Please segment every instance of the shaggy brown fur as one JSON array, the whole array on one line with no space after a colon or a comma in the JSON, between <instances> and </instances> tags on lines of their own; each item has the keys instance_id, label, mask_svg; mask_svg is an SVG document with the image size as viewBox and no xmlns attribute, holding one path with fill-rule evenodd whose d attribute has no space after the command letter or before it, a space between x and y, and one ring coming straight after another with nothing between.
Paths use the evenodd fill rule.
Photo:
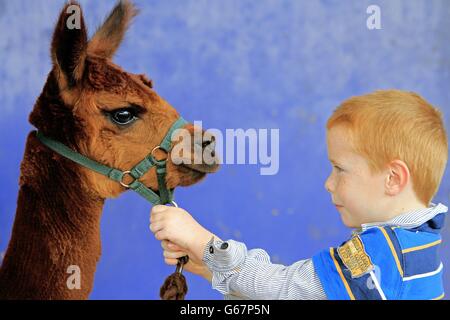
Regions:
<instances>
[{"instance_id":1,"label":"shaggy brown fur","mask_svg":"<svg viewBox=\"0 0 450 320\"><path fill-rule=\"evenodd\" d=\"M103 164L127 171L145 157L162 139L171 125L179 116L176 110L153 91L151 82L146 76L130 74L113 63L111 59L118 47L132 18L137 11L129 1L121 1L88 43L86 26L81 16L81 29L68 29L65 24L70 14L66 12L69 5L79 5L72 2L63 8L54 32L51 51L53 66L43 90L34 107L29 120L42 133ZM37 140L34 131L28 135L24 157L22 162L18 203L11 239L0 270L0 299L86 299L91 291L97 262L101 254L100 231L100 220L104 199L118 196L124 189L121 185L85 168L81 167L51 151ZM167 166L168 172L166 182L169 188L196 183L208 173L217 170L217 165L205 165L176 166L169 160ZM127 126L116 125L105 114L112 110L135 105L139 110L138 120ZM70 290L66 283L69 275L66 270L72 265L80 266L81 273L81 290ZM157 190L156 172L153 168L140 180L152 189ZM187 127L193 135L195 128L191 125Z\"/></svg>"}]
</instances>

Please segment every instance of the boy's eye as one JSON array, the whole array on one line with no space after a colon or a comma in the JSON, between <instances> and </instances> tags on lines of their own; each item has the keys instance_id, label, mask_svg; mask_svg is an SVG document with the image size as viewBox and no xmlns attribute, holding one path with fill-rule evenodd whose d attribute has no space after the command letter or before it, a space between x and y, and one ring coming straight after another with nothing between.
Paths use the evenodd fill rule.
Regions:
<instances>
[{"instance_id":1,"label":"boy's eye","mask_svg":"<svg viewBox=\"0 0 450 320\"><path fill-rule=\"evenodd\" d=\"M343 169L337 166L334 166L334 168L335 168L339 171L343 171Z\"/></svg>"}]
</instances>

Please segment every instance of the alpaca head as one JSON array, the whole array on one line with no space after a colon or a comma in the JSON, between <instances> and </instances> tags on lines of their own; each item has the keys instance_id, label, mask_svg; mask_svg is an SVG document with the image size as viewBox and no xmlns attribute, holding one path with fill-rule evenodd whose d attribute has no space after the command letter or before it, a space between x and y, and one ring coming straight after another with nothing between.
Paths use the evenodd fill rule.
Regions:
<instances>
[{"instance_id":1,"label":"alpaca head","mask_svg":"<svg viewBox=\"0 0 450 320\"><path fill-rule=\"evenodd\" d=\"M89 41L80 6L73 1L64 7L57 22L52 41L51 52L53 67L48 77L45 87L30 116L30 122L39 130L46 135L54 138L92 159L109 166L122 170L128 170L137 164L159 144L170 127L179 116L176 110L155 92L151 82L145 75L128 73L112 62L112 58L119 46L132 19L137 13L136 8L128 1L119 1L103 24ZM216 171L218 167L217 161L210 163L187 164L175 165L171 155L167 155L161 150L155 150L156 158L168 158L166 182L169 189L181 185L186 186L198 182L208 173ZM79 167L90 188L103 198L114 197L125 190L121 185L87 169ZM198 157L195 153L203 153L205 148L214 149L214 137L191 125L184 127L190 135L199 135L203 137L200 148L195 145L195 139L179 139L179 143L187 144L183 151L189 151L189 155L183 154L184 159ZM157 191L156 172L153 168L139 180L149 187Z\"/></svg>"}]
</instances>

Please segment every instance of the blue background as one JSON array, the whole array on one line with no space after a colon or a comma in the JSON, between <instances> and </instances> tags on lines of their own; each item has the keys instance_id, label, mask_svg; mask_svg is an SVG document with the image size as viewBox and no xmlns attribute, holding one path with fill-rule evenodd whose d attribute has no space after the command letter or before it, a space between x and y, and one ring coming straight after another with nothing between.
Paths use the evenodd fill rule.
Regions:
<instances>
[{"instance_id":1,"label":"blue background","mask_svg":"<svg viewBox=\"0 0 450 320\"><path fill-rule=\"evenodd\" d=\"M231 238L245 242L249 248L262 247L268 251L274 262L287 264L308 257L326 247L337 245L351 234L344 226L323 185L331 169L326 156L325 124L333 109L345 98L384 88L396 88L416 91L442 110L448 129L450 120L450 2L446 0L346 1L268 1L219 0L136 1L141 10L114 61L130 72L146 73L154 80L156 91L173 105L187 120L203 120L203 128L268 128L280 128L280 170L275 176L261 176L259 165L224 165L219 172L195 186L176 189L176 200L204 225L224 239ZM32 128L26 120L50 70L49 48L52 30L64 1L0 0L0 176L0 252L6 251L16 207L20 163L27 134ZM163 263L161 247L148 230L150 205L134 193L125 193L118 199L106 201L101 225L103 252L97 271L91 299L157 299L162 280L174 270ZM91 34L114 5L113 1L84 1L81 5ZM208 281L188 274L189 288L188 299L222 299L221 295L211 289ZM367 8L371 3L381 6L382 30L367 30ZM449 204L450 190L448 169L434 201ZM444 266L450 265L448 220L442 248ZM445 268L445 290L450 291L450 268Z\"/></svg>"}]
</instances>

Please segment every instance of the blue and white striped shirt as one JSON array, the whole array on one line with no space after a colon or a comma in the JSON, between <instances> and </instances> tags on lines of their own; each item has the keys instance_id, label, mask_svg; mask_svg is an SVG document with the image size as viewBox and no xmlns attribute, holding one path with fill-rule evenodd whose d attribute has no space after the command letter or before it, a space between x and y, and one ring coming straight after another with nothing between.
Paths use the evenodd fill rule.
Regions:
<instances>
[{"instance_id":1,"label":"blue and white striped shirt","mask_svg":"<svg viewBox=\"0 0 450 320\"><path fill-rule=\"evenodd\" d=\"M204 250L203 260L212 273L212 287L223 294L225 299L257 299L266 300L289 299L317 300L328 299L313 263L313 259L301 260L289 266L271 263L268 253L262 249L247 250L244 243L232 240L224 242L212 238ZM405 213L385 222L363 224L360 230L354 232L363 232L376 227L394 226L406 229L413 229L432 219L438 214L447 212L448 208L439 202L438 206L432 202L430 207Z\"/></svg>"}]
</instances>

